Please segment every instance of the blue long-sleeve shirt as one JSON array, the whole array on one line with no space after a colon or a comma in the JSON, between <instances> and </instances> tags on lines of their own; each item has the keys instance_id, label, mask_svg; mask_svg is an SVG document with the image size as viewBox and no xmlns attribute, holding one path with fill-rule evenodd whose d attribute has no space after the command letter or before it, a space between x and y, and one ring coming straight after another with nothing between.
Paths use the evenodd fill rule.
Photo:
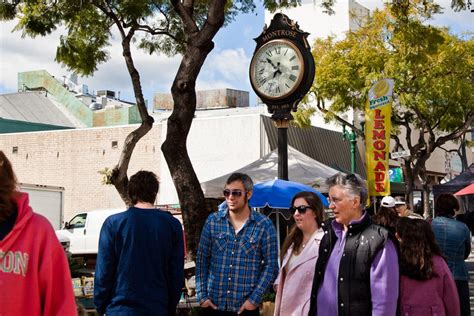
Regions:
<instances>
[{"instance_id":1,"label":"blue long-sleeve shirt","mask_svg":"<svg viewBox=\"0 0 474 316\"><path fill-rule=\"evenodd\" d=\"M274 281L278 273L277 242L275 229L271 221L262 214L252 211L248 220L237 234L227 216L228 209L224 208L210 215L207 220L202 232L196 259L196 286L198 302L202 303L208 298L221 310L236 312L247 299L256 306L262 302L262 297Z\"/></svg>"},{"instance_id":2,"label":"blue long-sleeve shirt","mask_svg":"<svg viewBox=\"0 0 474 316\"><path fill-rule=\"evenodd\" d=\"M174 315L184 282L184 253L183 236L181 224L170 214L161 210L142 209L131 207L128 211L110 216L104 223L100 233L99 248L96 265L94 292L94 302L99 314L116 315Z\"/></svg>"}]
</instances>

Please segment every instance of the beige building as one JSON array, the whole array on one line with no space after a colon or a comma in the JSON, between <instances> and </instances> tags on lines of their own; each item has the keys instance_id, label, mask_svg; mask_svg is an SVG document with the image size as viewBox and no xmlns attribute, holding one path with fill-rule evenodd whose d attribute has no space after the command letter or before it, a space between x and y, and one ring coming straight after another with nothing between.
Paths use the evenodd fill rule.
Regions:
<instances>
[{"instance_id":1,"label":"beige building","mask_svg":"<svg viewBox=\"0 0 474 316\"><path fill-rule=\"evenodd\" d=\"M72 215L82 211L103 208L115 208L124 206L114 186L101 185L101 175L97 172L107 167L112 167L117 164L124 139L136 126L129 126L56 131L3 134L0 139L0 147L7 155L14 167L19 182L64 187L64 219L69 219ZM154 128L138 143L129 168L130 175L143 168L149 169L160 175L160 128Z\"/></svg>"},{"instance_id":2,"label":"beige building","mask_svg":"<svg viewBox=\"0 0 474 316\"><path fill-rule=\"evenodd\" d=\"M196 91L196 109L213 109L224 108L245 107L249 107L249 92L231 89L217 89L213 90L208 90ZM172 95L169 93L155 93L153 101L153 110L172 110L174 105Z\"/></svg>"},{"instance_id":3,"label":"beige building","mask_svg":"<svg viewBox=\"0 0 474 316\"><path fill-rule=\"evenodd\" d=\"M133 125L19 133L0 134L0 149L4 151L13 164L19 182L31 184L46 185L64 188L64 217L65 221L81 211L100 209L125 207L113 186L101 184L100 170L113 167L117 164L126 136L139 125ZM200 181L206 181L239 168L261 157L266 150L261 141L262 128L259 114L265 112L265 107L258 108L228 109L218 113L214 111L204 112L195 119L188 139L188 151ZM133 153L128 172L129 176L142 169L151 170L159 176L161 183L157 204L178 204L178 199L167 166L161 151L161 145L166 136L166 117L161 121L157 116L157 121L149 133L140 140Z\"/></svg>"}]
</instances>

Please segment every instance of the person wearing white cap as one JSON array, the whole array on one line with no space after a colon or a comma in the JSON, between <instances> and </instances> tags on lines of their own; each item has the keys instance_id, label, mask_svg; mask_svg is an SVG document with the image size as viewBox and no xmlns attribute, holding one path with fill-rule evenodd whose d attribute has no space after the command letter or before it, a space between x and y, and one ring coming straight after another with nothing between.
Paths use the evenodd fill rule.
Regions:
<instances>
[{"instance_id":1,"label":"person wearing white cap","mask_svg":"<svg viewBox=\"0 0 474 316\"><path fill-rule=\"evenodd\" d=\"M395 201L395 199L391 196L386 196L382 198L381 202L381 206L389 208L394 208L396 204Z\"/></svg>"},{"instance_id":2,"label":"person wearing white cap","mask_svg":"<svg viewBox=\"0 0 474 316\"><path fill-rule=\"evenodd\" d=\"M405 200L403 196L397 196L394 200L394 206L396 210L400 217L406 217L414 219L422 219L424 218L420 215L411 211L408 207Z\"/></svg>"}]
</instances>

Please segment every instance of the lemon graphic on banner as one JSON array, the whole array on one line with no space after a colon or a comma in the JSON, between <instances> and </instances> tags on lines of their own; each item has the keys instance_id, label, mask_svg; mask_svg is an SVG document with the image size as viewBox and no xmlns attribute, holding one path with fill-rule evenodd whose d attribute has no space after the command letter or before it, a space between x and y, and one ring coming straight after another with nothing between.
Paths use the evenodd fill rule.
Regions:
<instances>
[{"instance_id":1,"label":"lemon graphic on banner","mask_svg":"<svg viewBox=\"0 0 474 316\"><path fill-rule=\"evenodd\" d=\"M375 95L377 98L387 94L389 90L390 86L389 85L385 79L383 79L379 81L373 86L373 91Z\"/></svg>"}]
</instances>

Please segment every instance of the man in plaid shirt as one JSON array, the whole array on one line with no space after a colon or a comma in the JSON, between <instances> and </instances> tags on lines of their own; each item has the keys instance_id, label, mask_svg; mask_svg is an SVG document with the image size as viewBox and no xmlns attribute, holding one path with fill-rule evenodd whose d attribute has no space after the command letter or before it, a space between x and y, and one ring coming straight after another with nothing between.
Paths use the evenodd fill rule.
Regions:
<instances>
[{"instance_id":1,"label":"man in plaid shirt","mask_svg":"<svg viewBox=\"0 0 474 316\"><path fill-rule=\"evenodd\" d=\"M235 173L228 178L223 192L226 199L226 205L208 217L202 232L196 260L196 287L198 300L207 315L259 315L258 306L262 301L262 297L275 280L278 271L277 242L275 229L271 221L265 216L249 208L248 201L252 195L253 185L251 178L247 174Z\"/></svg>"}]
</instances>

